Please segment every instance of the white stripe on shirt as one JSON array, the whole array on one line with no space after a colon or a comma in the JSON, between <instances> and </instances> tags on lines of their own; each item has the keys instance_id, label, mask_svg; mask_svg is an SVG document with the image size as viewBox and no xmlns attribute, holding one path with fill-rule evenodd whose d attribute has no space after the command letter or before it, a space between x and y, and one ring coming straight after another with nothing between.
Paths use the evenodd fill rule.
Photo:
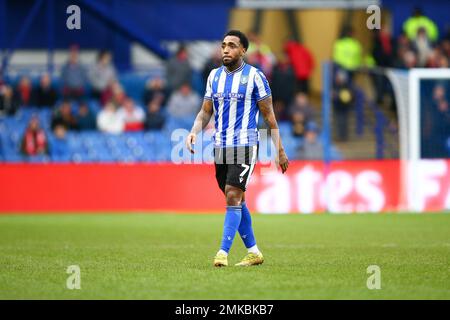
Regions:
<instances>
[{"instance_id":1,"label":"white stripe on shirt","mask_svg":"<svg viewBox=\"0 0 450 320\"><path fill-rule=\"evenodd\" d=\"M219 101L218 112L218 127L217 132L220 133L222 132L223 120L223 119L224 97L220 97L218 103ZM226 77L226 73L222 72L218 81L217 91L218 93L222 93L224 92ZM222 140L221 139L220 134L218 134L219 138L220 144L222 144Z\"/></svg>"},{"instance_id":2,"label":"white stripe on shirt","mask_svg":"<svg viewBox=\"0 0 450 320\"><path fill-rule=\"evenodd\" d=\"M264 84L264 83L260 74L258 73L256 73L255 78L255 82L258 89L258 93L260 98L264 98L267 94Z\"/></svg>"},{"instance_id":3,"label":"white stripe on shirt","mask_svg":"<svg viewBox=\"0 0 450 320\"><path fill-rule=\"evenodd\" d=\"M245 96L244 111L244 113L242 121L242 127L240 135L240 143L244 145L248 143L247 138L247 127L248 127L250 111L252 99L252 94L254 86L254 82L253 79L255 75L256 69L252 67L250 70L249 75L249 80Z\"/></svg>"},{"instance_id":4,"label":"white stripe on shirt","mask_svg":"<svg viewBox=\"0 0 450 320\"><path fill-rule=\"evenodd\" d=\"M205 98L212 100L212 79L214 78L213 73L216 74L217 70L218 69L212 69L210 73L207 80L206 91L204 97Z\"/></svg>"},{"instance_id":5,"label":"white stripe on shirt","mask_svg":"<svg viewBox=\"0 0 450 320\"><path fill-rule=\"evenodd\" d=\"M234 136L236 119L237 114L237 102L238 102L237 98L231 98L230 103L230 110L228 122L228 128L226 134L226 145L233 145L233 140ZM241 81L242 70L237 73L235 73L233 77L232 84L231 93L233 93L237 94L239 90L240 81Z\"/></svg>"}]
</instances>

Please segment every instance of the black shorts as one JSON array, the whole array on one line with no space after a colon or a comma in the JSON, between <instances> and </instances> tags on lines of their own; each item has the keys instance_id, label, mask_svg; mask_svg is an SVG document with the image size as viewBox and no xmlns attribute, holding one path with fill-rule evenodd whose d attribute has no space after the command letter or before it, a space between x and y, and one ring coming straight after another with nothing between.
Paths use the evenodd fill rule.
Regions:
<instances>
[{"instance_id":1,"label":"black shorts","mask_svg":"<svg viewBox=\"0 0 450 320\"><path fill-rule=\"evenodd\" d=\"M216 179L221 190L225 193L225 185L229 185L237 187L245 191L251 175L252 174L257 160L258 145L253 146L220 148L214 147L214 158L216 175Z\"/></svg>"}]
</instances>

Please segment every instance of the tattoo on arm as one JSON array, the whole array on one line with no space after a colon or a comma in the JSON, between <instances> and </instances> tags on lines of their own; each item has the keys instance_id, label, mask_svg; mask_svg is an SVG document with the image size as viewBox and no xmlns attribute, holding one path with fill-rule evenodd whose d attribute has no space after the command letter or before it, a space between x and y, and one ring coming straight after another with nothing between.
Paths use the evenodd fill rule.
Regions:
<instances>
[{"instance_id":1,"label":"tattoo on arm","mask_svg":"<svg viewBox=\"0 0 450 320\"><path fill-rule=\"evenodd\" d=\"M270 132L273 142L277 149L278 150L283 150L283 148L276 118L273 109L272 98L271 96L258 102L258 106L265 121L271 131Z\"/></svg>"},{"instance_id":2,"label":"tattoo on arm","mask_svg":"<svg viewBox=\"0 0 450 320\"><path fill-rule=\"evenodd\" d=\"M191 132L197 134L203 130L207 125L208 124L213 113L213 108L212 101L207 99L204 99L201 110L199 112L194 122Z\"/></svg>"},{"instance_id":3,"label":"tattoo on arm","mask_svg":"<svg viewBox=\"0 0 450 320\"><path fill-rule=\"evenodd\" d=\"M258 106L263 116L265 121L268 125L270 129L278 129L278 127L277 123L273 109L272 102L272 98L271 96L258 102Z\"/></svg>"}]
</instances>

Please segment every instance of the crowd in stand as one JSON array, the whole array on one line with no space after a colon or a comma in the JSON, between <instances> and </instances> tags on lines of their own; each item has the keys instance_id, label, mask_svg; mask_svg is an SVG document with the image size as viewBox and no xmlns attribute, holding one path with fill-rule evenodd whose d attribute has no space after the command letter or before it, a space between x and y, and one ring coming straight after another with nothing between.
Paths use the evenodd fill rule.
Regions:
<instances>
[{"instance_id":1,"label":"crowd in stand","mask_svg":"<svg viewBox=\"0 0 450 320\"><path fill-rule=\"evenodd\" d=\"M152 78L145 85L144 95L140 101L135 101L128 96L118 79L109 51L101 51L95 64L88 68L80 62L78 46L72 46L69 51L69 58L61 71L60 90L55 89L48 74L42 75L34 88L29 77L23 76L14 88L0 79L0 115L12 115L20 107L32 106L53 108L51 123L51 128L55 136L63 139L67 130L95 130L115 134L128 131L161 130L169 117L183 119L195 116L201 105L201 97L191 88L193 69L189 62L187 49L183 45L166 64L166 79ZM450 30L443 36L439 37L438 30L432 21L416 10L411 18L404 23L404 33L394 39L386 27L373 32L373 48L369 55L364 56L361 44L354 38L351 28L346 28L334 44L333 57L335 67L332 97L338 139L344 141L348 140L348 119L355 100L352 80L356 71L363 67L394 67L398 68L431 67L448 68L450 55ZM303 140L298 154L300 158L311 159L323 158L320 133L315 113L317 108L311 105L309 80L315 68L314 58L309 49L297 41L291 39L285 43L283 52L277 59L269 46L262 41L257 33L251 32L249 36L250 45L246 55L247 62L259 68L265 73L271 84L275 114L279 122L290 122L292 136ZM22 139L22 152L31 155L48 152L46 134L40 127L38 118L33 117ZM382 76L373 75L377 103L381 103L385 94L392 94L392 89ZM221 65L220 49L206 62L202 74L205 80L211 69ZM444 86L441 101L435 106L448 115L448 89ZM95 115L86 102L94 98L101 106L101 110ZM72 108L74 100L78 108Z\"/></svg>"},{"instance_id":2,"label":"crowd in stand","mask_svg":"<svg viewBox=\"0 0 450 320\"><path fill-rule=\"evenodd\" d=\"M424 15L420 9L416 8L411 16L404 22L402 33L397 37L393 37L388 27L384 25L380 30L375 29L372 34L372 49L367 55L363 55L362 46L354 36L351 28L344 29L342 36L334 43L333 59L336 66L334 76L333 104L336 122L337 136L339 140L344 141L348 140L348 119L350 111L354 108L355 92L352 82L354 74L362 68L369 73L372 80L375 93L375 101L378 105L387 104L396 115L397 110L392 87L382 70L373 70L373 67L406 69L417 68L448 68L450 59L450 28L441 37L436 24L429 18ZM448 100L448 87L444 95Z\"/></svg>"},{"instance_id":3,"label":"crowd in stand","mask_svg":"<svg viewBox=\"0 0 450 320\"><path fill-rule=\"evenodd\" d=\"M56 138L64 139L66 131L99 130L106 133L117 134L124 132L148 130L161 130L166 122L167 117L182 118L193 116L199 110L201 103L201 97L191 89L192 70L187 60L187 48L181 47L177 54L167 64L167 77L165 81L158 77L149 79L145 86L144 94L140 101L135 101L128 96L117 77L117 73L112 63L111 54L107 51L100 51L96 63L88 68L79 61L79 51L77 46L72 46L69 51L69 57L67 63L62 67L60 79L60 90L56 90L52 84L50 74L43 74L34 88L31 79L27 76L22 76L14 88L7 83L0 81L0 115L14 115L19 108L26 108L30 106L41 108L52 108L51 129ZM30 121L23 136L21 150L26 155L48 154L49 150L47 133L41 128L38 117L34 116ZM101 107L99 113L94 113L87 103L92 100L97 101Z\"/></svg>"}]
</instances>

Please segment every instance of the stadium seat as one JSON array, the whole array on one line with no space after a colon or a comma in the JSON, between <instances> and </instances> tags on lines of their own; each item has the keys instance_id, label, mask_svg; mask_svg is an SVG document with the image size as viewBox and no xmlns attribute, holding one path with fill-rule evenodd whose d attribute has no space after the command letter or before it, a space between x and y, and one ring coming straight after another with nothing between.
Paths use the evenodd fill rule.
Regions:
<instances>
[{"instance_id":1,"label":"stadium seat","mask_svg":"<svg viewBox=\"0 0 450 320\"><path fill-rule=\"evenodd\" d=\"M289 135L291 134L292 130L292 124L289 122L283 121L285 122L280 122L279 125L280 135L284 136Z\"/></svg>"},{"instance_id":2,"label":"stadium seat","mask_svg":"<svg viewBox=\"0 0 450 320\"><path fill-rule=\"evenodd\" d=\"M25 157L23 158L25 162L32 163L47 163L51 161L51 159L49 156L45 155L36 155L38 156L33 156Z\"/></svg>"},{"instance_id":3,"label":"stadium seat","mask_svg":"<svg viewBox=\"0 0 450 320\"><path fill-rule=\"evenodd\" d=\"M16 163L17 162L22 162L24 161L24 157L21 155L17 153L7 152L9 153L5 153L4 156L5 161L10 162Z\"/></svg>"}]
</instances>

